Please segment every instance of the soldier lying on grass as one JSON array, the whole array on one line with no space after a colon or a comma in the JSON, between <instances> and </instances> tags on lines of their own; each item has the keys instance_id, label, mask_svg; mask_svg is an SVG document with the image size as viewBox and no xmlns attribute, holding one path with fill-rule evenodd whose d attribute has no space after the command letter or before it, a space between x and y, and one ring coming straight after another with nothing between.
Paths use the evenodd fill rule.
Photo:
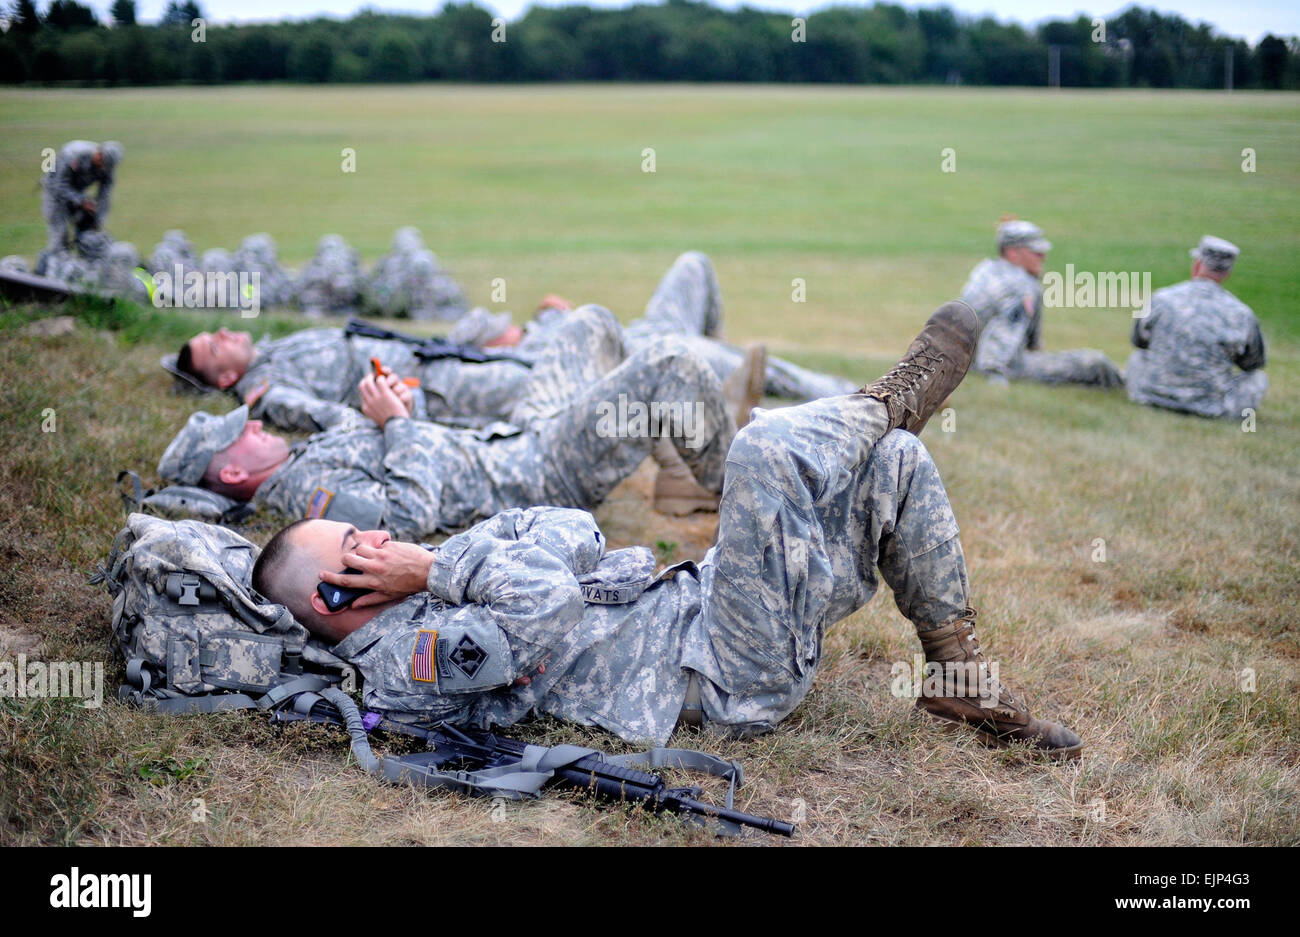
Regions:
<instances>
[{"instance_id":1,"label":"soldier lying on grass","mask_svg":"<svg viewBox=\"0 0 1300 937\"><path fill-rule=\"evenodd\" d=\"M553 344L546 358L535 365L527 391L515 411L521 425L495 423L482 430L457 430L411 419L412 392L392 379L363 378L359 384L362 412L348 411L335 426L293 446L268 432L241 407L222 417L196 412L163 454L157 471L164 479L187 485L201 485L233 499L268 506L289 515L343 519L363 529L382 526L399 536L416 538L461 528L506 509L544 504L592 508L639 466L661 438L670 440L698 485L714 493L721 491L724 461L736 428L722 385L709 367L671 337L662 339L615 366L623 358L620 327L608 311L591 306L566 317L565 328L574 340ZM610 412L626 401L647 404L648 420L636 425L609 420ZM736 404L747 413L751 400Z\"/></svg>"},{"instance_id":2,"label":"soldier lying on grass","mask_svg":"<svg viewBox=\"0 0 1300 937\"><path fill-rule=\"evenodd\" d=\"M611 731L629 741L664 744L680 719L745 734L770 730L793 710L809 691L821 657L823 630L864 605L876 591L878 566L901 612L915 624L927 660L940 666L943 687L917 698L919 708L941 719L973 727L998 743L1018 741L1057 757L1076 756L1084 743L1060 724L1038 719L983 666L956 520L934 463L916 435L964 376L974 352L979 322L968 305L950 302L932 317L898 366L860 392L758 414L730 445L717 542L698 568L682 563L624 604L586 604L578 582L599 562L604 539L587 513L551 508L507 512L447 541L433 551L394 539L384 530L322 520L302 520L274 536L254 569L254 586L359 667L365 678L365 706L475 725L509 725L534 710ZM320 582L375 590L332 612L318 589Z\"/></svg>"}]
</instances>

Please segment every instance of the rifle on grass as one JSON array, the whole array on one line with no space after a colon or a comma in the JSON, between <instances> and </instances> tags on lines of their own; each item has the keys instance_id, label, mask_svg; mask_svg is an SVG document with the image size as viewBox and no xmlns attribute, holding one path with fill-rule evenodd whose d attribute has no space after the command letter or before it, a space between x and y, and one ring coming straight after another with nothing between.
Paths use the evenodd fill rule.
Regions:
<instances>
[{"instance_id":1,"label":"rifle on grass","mask_svg":"<svg viewBox=\"0 0 1300 937\"><path fill-rule=\"evenodd\" d=\"M544 784L579 790L607 799L639 803L656 814L666 812L719 822L725 831L738 832L738 827L750 827L789 837L795 832L793 824L699 801L700 787L669 787L658 775L631 767L629 763L644 760L642 755L612 757L576 746L538 747L488 731L458 728L442 723L422 727L389 719L378 713L367 713L362 721L365 731L389 731L420 738L432 745L432 751L385 759L380 770L389 780L457 789L463 792L515 798L537 793ZM733 790L740 782L740 766L697 752L662 748L649 754L662 753L654 766L695 768L730 777ZM271 716L273 723L307 721L347 727L347 722L318 705L305 714L287 708L274 711Z\"/></svg>"}]
</instances>

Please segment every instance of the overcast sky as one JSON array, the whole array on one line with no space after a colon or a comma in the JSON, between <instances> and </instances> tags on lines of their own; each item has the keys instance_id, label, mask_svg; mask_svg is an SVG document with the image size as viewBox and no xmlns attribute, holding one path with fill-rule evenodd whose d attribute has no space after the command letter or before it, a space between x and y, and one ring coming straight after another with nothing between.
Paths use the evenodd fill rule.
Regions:
<instances>
[{"instance_id":1,"label":"overcast sky","mask_svg":"<svg viewBox=\"0 0 1300 937\"><path fill-rule=\"evenodd\" d=\"M1269 32L1283 36L1300 35L1300 3L1295 0L1148 0L1138 5L1178 14L1195 23L1206 20L1224 34L1244 38L1253 43ZM387 10L431 13L442 6L441 0L380 0L368 3L361 0L198 0L213 22L281 20L327 14L344 18L366 6ZM1115 0L1060 0L952 0L948 5L965 14L991 14L1002 20L1015 20L1029 25L1047 19L1071 19L1076 13L1105 17L1119 12L1130 4L1111 5ZM748 6L804 13L834 4L823 0L748 0ZM481 5L513 22L536 0L479 0ZM136 0L140 19L144 22L157 21L168 0ZM629 5L628 0L583 0L587 6L614 7ZM90 0L89 4L105 15L113 0ZM715 5L733 9L743 4L739 0L723 0ZM548 0L540 5L555 6L567 5L561 0ZM907 7L934 6L938 3L903 3Z\"/></svg>"}]
</instances>

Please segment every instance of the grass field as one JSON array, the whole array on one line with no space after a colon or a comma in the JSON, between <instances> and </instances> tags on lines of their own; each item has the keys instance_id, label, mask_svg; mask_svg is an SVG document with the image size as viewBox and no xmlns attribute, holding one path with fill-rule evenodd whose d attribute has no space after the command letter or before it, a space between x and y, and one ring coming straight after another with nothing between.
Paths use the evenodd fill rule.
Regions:
<instances>
[{"instance_id":1,"label":"grass field","mask_svg":"<svg viewBox=\"0 0 1300 937\"><path fill-rule=\"evenodd\" d=\"M110 229L147 252L167 228L184 228L201 251L267 230L291 267L306 261L321 234L341 233L372 262L399 226L413 223L474 301L488 305L492 278L504 277L517 320L547 291L606 305L625 321L636 316L676 253L693 247L713 256L725 296L728 337L866 382L891 364L933 307L957 294L1005 211L1039 222L1055 245L1047 270L1150 271L1156 287L1187 277L1187 248L1208 232L1243 248L1230 288L1259 314L1269 346L1270 389L1254 431L1129 405L1123 393L967 381L954 397L955 432L933 421L924 435L957 509L985 648L1035 709L1075 727L1090 744L1079 764L1048 767L938 731L888 692L890 664L910 660L918 643L886 594L830 630L815 690L775 735L746 743L678 735L676 743L715 749L745 763L741 808L784 817L803 811L799 842L822 844L1295 844L1300 842L1300 316L1300 96L624 86L529 88L419 86L376 89L235 88L0 93L0 253L35 254L45 240L36 185L41 149L75 138L123 140L126 148ZM0 843L710 843L679 824L557 797L509 808L498 823L486 803L387 787L349 765L341 738L322 731L275 734L254 716L161 719L110 706L88 713L67 703L0 699ZM127 466L148 473L194 401L168 395L156 358L214 316L88 306L73 335L42 339L23 331L44 310L21 308L0 314L0 478L0 659L107 660L108 596L84 582L124 519L111 479ZM679 556L700 554L713 534L709 518L673 522L649 511L646 467L597 513L614 542L677 542ZM1127 356L1128 310L1053 309L1044 322L1046 348L1098 347L1122 364ZM545 722L519 728L526 737L624 749L612 737ZM342 148L356 149L356 173L341 173ZM190 822L192 798L208 804L207 822ZM57 410L57 433L40 432L45 408ZM301 323L272 315L263 324L278 331ZM956 173L940 171L946 147L955 150ZM791 301L794 279L805 280L807 302ZM1254 149L1257 172L1241 171L1245 148ZM655 173L642 172L645 148L654 148Z\"/></svg>"}]
</instances>

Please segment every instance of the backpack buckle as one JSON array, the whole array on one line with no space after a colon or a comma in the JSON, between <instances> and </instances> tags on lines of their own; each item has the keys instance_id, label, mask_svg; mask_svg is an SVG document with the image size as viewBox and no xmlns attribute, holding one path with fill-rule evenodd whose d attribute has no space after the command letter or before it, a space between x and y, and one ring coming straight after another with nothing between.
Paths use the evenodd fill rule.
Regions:
<instances>
[{"instance_id":1,"label":"backpack buckle","mask_svg":"<svg viewBox=\"0 0 1300 937\"><path fill-rule=\"evenodd\" d=\"M167 573L165 588L166 594L179 605L186 606L199 606L203 600L210 600L215 598L215 590L197 575L180 572Z\"/></svg>"}]
</instances>

